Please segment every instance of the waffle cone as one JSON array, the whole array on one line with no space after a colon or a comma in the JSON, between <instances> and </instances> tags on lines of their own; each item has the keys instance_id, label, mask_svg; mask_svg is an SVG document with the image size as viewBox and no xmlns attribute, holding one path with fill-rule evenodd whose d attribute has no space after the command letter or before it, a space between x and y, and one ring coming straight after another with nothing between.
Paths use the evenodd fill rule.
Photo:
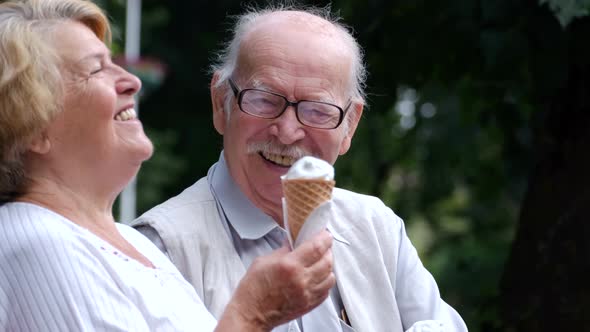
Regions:
<instances>
[{"instance_id":1,"label":"waffle cone","mask_svg":"<svg viewBox=\"0 0 590 332\"><path fill-rule=\"evenodd\" d=\"M333 188L336 182L331 180L311 179L294 179L290 180L283 180L282 184L283 190L283 194L287 203L287 209L288 227L293 241L296 240L301 228L313 210L323 203L331 199Z\"/></svg>"}]
</instances>

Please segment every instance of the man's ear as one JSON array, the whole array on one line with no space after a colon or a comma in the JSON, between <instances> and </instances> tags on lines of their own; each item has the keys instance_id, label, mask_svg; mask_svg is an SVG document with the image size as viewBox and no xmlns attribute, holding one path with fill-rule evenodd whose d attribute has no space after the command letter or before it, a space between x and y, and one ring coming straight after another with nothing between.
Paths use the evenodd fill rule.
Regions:
<instances>
[{"instance_id":1,"label":"man's ear","mask_svg":"<svg viewBox=\"0 0 590 332\"><path fill-rule=\"evenodd\" d=\"M45 154L49 152L51 148L51 143L46 132L45 131L35 136L29 145L29 146L28 150L34 153L41 154Z\"/></svg>"},{"instance_id":2,"label":"man's ear","mask_svg":"<svg viewBox=\"0 0 590 332\"><path fill-rule=\"evenodd\" d=\"M213 115L213 120L214 126L218 133L222 135L224 134L227 120L227 115L224 110L225 98L227 90L227 86L216 86L219 80L219 72L215 72L212 78L210 87L210 91L212 103Z\"/></svg>"},{"instance_id":3,"label":"man's ear","mask_svg":"<svg viewBox=\"0 0 590 332\"><path fill-rule=\"evenodd\" d=\"M353 103L349 112L347 115L348 119L343 120L348 122L348 129L342 142L340 148L339 155L343 155L349 150L351 143L352 139L357 128L359 122L361 118L363 111L364 104L361 102L353 102Z\"/></svg>"}]
</instances>

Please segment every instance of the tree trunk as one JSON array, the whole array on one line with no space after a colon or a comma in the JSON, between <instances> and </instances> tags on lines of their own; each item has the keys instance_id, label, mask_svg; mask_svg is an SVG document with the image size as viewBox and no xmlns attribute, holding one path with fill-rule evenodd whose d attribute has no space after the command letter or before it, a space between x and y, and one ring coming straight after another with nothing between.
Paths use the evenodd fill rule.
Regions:
<instances>
[{"instance_id":1,"label":"tree trunk","mask_svg":"<svg viewBox=\"0 0 590 332\"><path fill-rule=\"evenodd\" d=\"M543 95L539 100L543 117L540 127L535 133L536 160L529 178L529 183L521 209L518 229L509 259L506 265L501 285L502 311L507 331L590 331L590 214L590 54L588 50L590 27L590 21L587 17L573 23L565 33L567 71L565 80L547 102L543 102Z\"/></svg>"}]
</instances>

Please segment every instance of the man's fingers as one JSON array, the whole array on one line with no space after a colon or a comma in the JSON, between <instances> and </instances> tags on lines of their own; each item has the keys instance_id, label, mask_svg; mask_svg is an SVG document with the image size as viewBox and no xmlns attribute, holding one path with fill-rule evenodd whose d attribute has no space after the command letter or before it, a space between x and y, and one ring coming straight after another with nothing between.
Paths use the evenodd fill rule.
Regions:
<instances>
[{"instance_id":1,"label":"man's fingers","mask_svg":"<svg viewBox=\"0 0 590 332\"><path fill-rule=\"evenodd\" d=\"M323 230L311 239L305 242L293 251L292 253L298 261L302 263L306 267L311 266L321 259L332 245L332 236L327 230Z\"/></svg>"},{"instance_id":2,"label":"man's fingers","mask_svg":"<svg viewBox=\"0 0 590 332\"><path fill-rule=\"evenodd\" d=\"M335 276L333 272L333 259L332 252L330 249L320 260L311 266L307 268L307 271L309 279L309 286L308 290L316 296L318 297L325 298L329 292L330 289L335 285L336 281Z\"/></svg>"},{"instance_id":3,"label":"man's fingers","mask_svg":"<svg viewBox=\"0 0 590 332\"><path fill-rule=\"evenodd\" d=\"M287 243L286 245L284 245L278 249L275 250L270 254L268 256L282 257L283 256L290 253L291 250L290 249Z\"/></svg>"},{"instance_id":4,"label":"man's fingers","mask_svg":"<svg viewBox=\"0 0 590 332\"><path fill-rule=\"evenodd\" d=\"M320 282L314 284L310 286L309 291L313 299L312 301L314 306L322 302L329 296L329 292L332 287L336 284L336 279L334 273L330 273L329 275Z\"/></svg>"},{"instance_id":5,"label":"man's fingers","mask_svg":"<svg viewBox=\"0 0 590 332\"><path fill-rule=\"evenodd\" d=\"M333 257L332 250L328 250L323 257L311 266L307 267L307 271L311 282L318 283L323 280L332 272L333 268Z\"/></svg>"}]
</instances>

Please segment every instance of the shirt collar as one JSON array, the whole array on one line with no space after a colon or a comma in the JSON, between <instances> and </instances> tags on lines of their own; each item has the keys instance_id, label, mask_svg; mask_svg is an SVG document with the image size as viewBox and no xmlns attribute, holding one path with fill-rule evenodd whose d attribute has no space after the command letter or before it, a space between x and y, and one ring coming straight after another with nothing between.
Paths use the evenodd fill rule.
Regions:
<instances>
[{"instance_id":1,"label":"shirt collar","mask_svg":"<svg viewBox=\"0 0 590 332\"><path fill-rule=\"evenodd\" d=\"M221 208L225 216L226 220L236 231L240 238L253 240L261 238L279 226L272 218L264 213L253 204L243 193L230 175L224 156L224 152L222 150L219 160L209 171L207 178L214 196Z\"/></svg>"}]
</instances>

